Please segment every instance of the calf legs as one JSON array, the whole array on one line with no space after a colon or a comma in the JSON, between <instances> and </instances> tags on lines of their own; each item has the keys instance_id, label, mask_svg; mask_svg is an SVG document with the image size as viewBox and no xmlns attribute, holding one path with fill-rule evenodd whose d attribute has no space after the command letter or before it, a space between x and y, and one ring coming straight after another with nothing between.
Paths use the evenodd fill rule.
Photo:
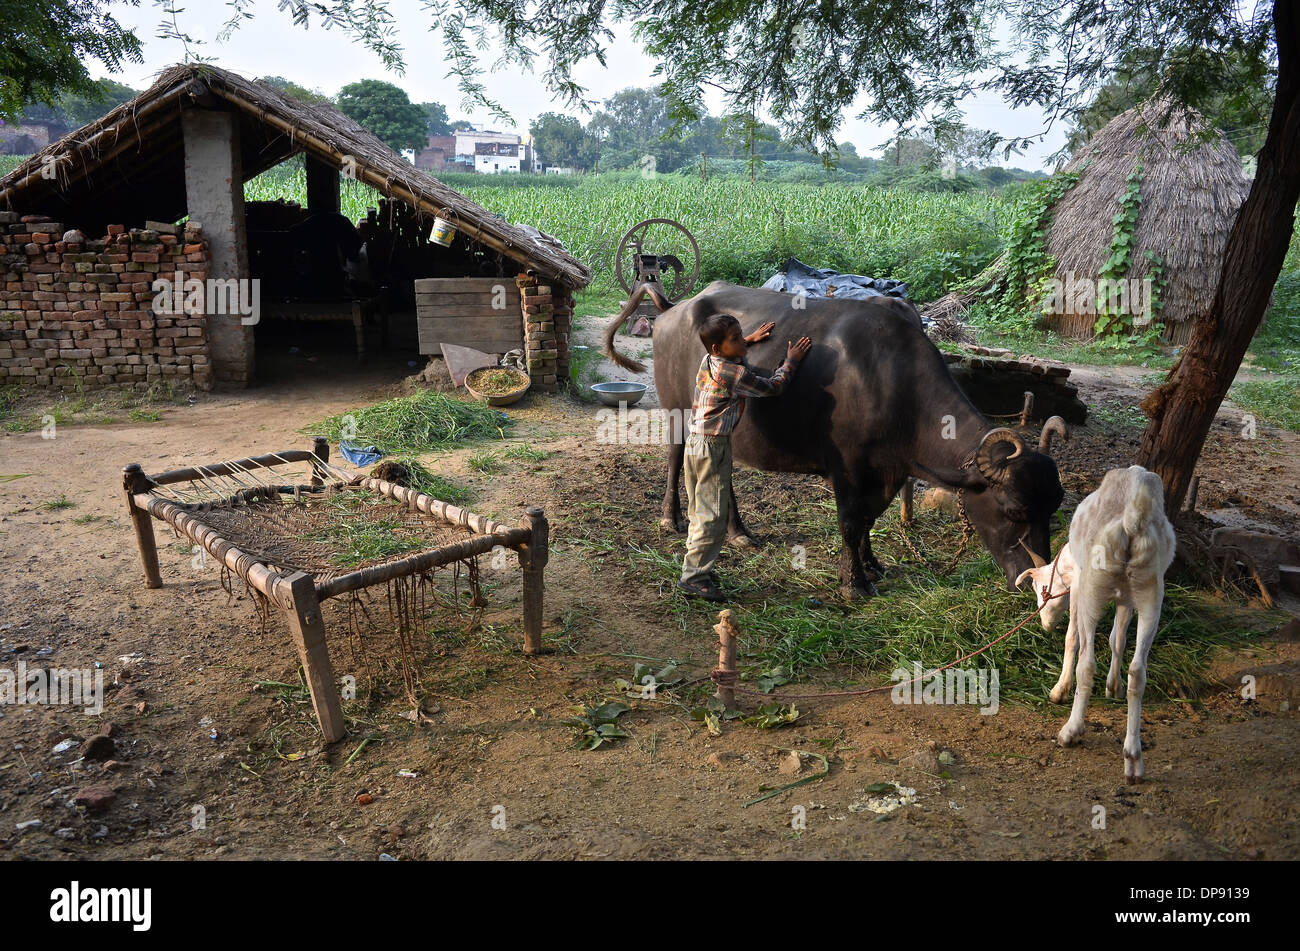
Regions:
<instances>
[{"instance_id":1,"label":"calf legs","mask_svg":"<svg viewBox=\"0 0 1300 951\"><path fill-rule=\"evenodd\" d=\"M1057 683L1050 692L1049 697L1052 703L1060 704L1068 697L1073 684L1073 669L1076 659L1078 637L1077 636L1074 611L1070 611L1066 636L1062 670Z\"/></svg>"},{"instance_id":2,"label":"calf legs","mask_svg":"<svg viewBox=\"0 0 1300 951\"><path fill-rule=\"evenodd\" d=\"M1139 602L1137 636L1133 659L1129 667L1128 684L1128 711L1126 735L1124 744L1125 782L1132 785L1141 782L1144 776L1144 769L1140 731L1142 703L1146 681L1147 658L1160 618L1164 590L1163 579L1157 579L1155 590Z\"/></svg>"},{"instance_id":3,"label":"calf legs","mask_svg":"<svg viewBox=\"0 0 1300 951\"><path fill-rule=\"evenodd\" d=\"M1083 735L1085 728L1084 717L1091 692L1096 667L1095 652L1095 637L1100 607L1077 584L1071 599L1071 622L1077 637L1076 647L1078 655L1075 673L1076 680L1074 700L1070 716L1058 734L1058 741L1062 747L1072 745Z\"/></svg>"},{"instance_id":4,"label":"calf legs","mask_svg":"<svg viewBox=\"0 0 1300 951\"><path fill-rule=\"evenodd\" d=\"M1120 669L1125 649L1127 632L1133 613L1132 607L1126 604L1117 604L1115 616L1110 638L1110 642L1112 653L1105 694L1108 699L1120 699Z\"/></svg>"}]
</instances>

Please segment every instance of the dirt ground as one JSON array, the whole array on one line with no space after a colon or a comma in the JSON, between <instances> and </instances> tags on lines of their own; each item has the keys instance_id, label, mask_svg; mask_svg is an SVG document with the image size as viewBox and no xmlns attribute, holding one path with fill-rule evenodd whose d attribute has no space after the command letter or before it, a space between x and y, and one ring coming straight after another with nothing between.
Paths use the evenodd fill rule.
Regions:
<instances>
[{"instance_id":1,"label":"dirt ground","mask_svg":"<svg viewBox=\"0 0 1300 951\"><path fill-rule=\"evenodd\" d=\"M393 682L392 659L350 651L342 606L325 609L336 673L358 677L349 739L324 749L298 682L296 655L284 620L275 616L264 633L242 587L227 595L214 568L194 569L188 547L155 521L165 586L146 590L121 496L121 467L135 461L149 471L310 443L297 430L312 421L389 396L405 367L380 366L230 394L204 394L153 422L61 428L51 441L37 433L0 435L0 476L24 476L0 481L0 667L103 665L110 699L101 717L53 706L0 706L0 856L17 859L84 858L639 858L1282 859L1299 857L1300 639L1295 627L1215 661L1225 686L1194 703L1150 702L1143 712L1147 783L1122 785L1123 705L1093 696L1084 745L1060 750L1052 743L1066 708L1003 703L997 715L982 716L974 706L895 706L887 694L807 702L805 716L786 730L761 730L729 722L714 738L677 703L628 699L624 741L593 751L574 750L570 704L611 697L637 658L680 659L692 680L707 674L717 654L708 624L683 625L669 607L676 594L635 580L624 557L578 545L579 527L618 511L627 546L668 551L682 544L657 528L662 449L596 445L594 408L567 397L530 397L516 409L508 438L550 451L543 461L514 460L492 477L468 467L477 445L425 462L475 491L474 511L516 521L527 503L544 506L553 526L545 621L553 653L530 659L519 654L519 571L487 572L489 606L475 631L453 617L421 658L424 704L416 720ZM1202 508L1223 507L1223 517L1295 530L1300 511L1297 438L1271 431L1255 442L1237 438L1238 412L1226 406L1203 460ZM1140 395L1136 372L1078 370L1083 398L1096 409L1114 401L1113 425L1085 427L1059 454L1065 481L1077 500L1112 465L1125 464L1141 430L1123 421ZM114 735L113 765L53 749L64 739L86 740L109 724ZM861 805L882 781L915 789L916 801L882 817ZM763 791L822 771L812 756L791 773L790 749L828 756L829 775L746 808ZM94 785L115 791L113 803L94 815L71 800ZM1244 704L1237 693L1242 670L1260 672L1261 698ZM785 690L835 689L847 673L833 671ZM815 479L764 477L792 492L816 491ZM737 493L759 492L752 474L740 472ZM749 510L752 527L762 535L766 516L760 504ZM62 495L74 505L49 508Z\"/></svg>"}]
</instances>

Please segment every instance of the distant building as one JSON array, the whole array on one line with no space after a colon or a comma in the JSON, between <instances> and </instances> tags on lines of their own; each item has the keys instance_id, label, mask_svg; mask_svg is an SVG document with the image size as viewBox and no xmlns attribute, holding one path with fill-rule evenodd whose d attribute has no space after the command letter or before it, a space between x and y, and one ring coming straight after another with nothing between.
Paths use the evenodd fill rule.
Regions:
<instances>
[{"instance_id":1,"label":"distant building","mask_svg":"<svg viewBox=\"0 0 1300 951\"><path fill-rule=\"evenodd\" d=\"M429 171L440 171L450 166L455 167L456 152L455 154L456 139L454 135L428 136L427 146L416 153L414 163L418 169Z\"/></svg>"},{"instance_id":2,"label":"distant building","mask_svg":"<svg viewBox=\"0 0 1300 951\"><path fill-rule=\"evenodd\" d=\"M49 122L20 122L14 125L0 120L0 154L33 154L40 151L64 134L62 124Z\"/></svg>"},{"instance_id":3,"label":"distant building","mask_svg":"<svg viewBox=\"0 0 1300 951\"><path fill-rule=\"evenodd\" d=\"M574 174L574 169L571 167L565 167L547 165L543 167L545 174L558 175L570 175Z\"/></svg>"},{"instance_id":4,"label":"distant building","mask_svg":"<svg viewBox=\"0 0 1300 951\"><path fill-rule=\"evenodd\" d=\"M474 167L476 172L487 174L495 174L507 172L517 173L521 171L522 148L518 143L512 144L497 142L480 142L475 145Z\"/></svg>"}]
</instances>

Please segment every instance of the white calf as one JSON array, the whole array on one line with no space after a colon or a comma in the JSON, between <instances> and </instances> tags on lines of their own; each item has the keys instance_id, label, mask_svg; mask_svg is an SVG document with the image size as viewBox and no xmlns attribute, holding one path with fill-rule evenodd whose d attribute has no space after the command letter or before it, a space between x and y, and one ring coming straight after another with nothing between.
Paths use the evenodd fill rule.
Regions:
<instances>
[{"instance_id":1,"label":"white calf","mask_svg":"<svg viewBox=\"0 0 1300 951\"><path fill-rule=\"evenodd\" d=\"M1124 749L1126 783L1139 783L1144 775L1140 735L1141 704L1145 686L1147 657L1158 626L1164 594L1164 576L1174 556L1176 541L1172 526L1164 514L1163 491L1159 477L1139 466L1108 471L1099 488L1079 504L1072 521L1068 541L1056 558L1055 571L1050 563L1023 572L1017 582L1033 577L1043 627L1050 629L1059 619L1065 598L1046 599L1068 588L1070 617L1061 676L1049 697L1060 704L1071 689L1071 669L1077 650L1077 688L1071 715L1057 737L1063 747L1075 743L1084 733L1084 717L1096 668L1095 637L1097 623L1106 606L1113 600L1117 608L1111 634L1112 657L1105 695L1118 700L1120 665L1133 612L1138 614L1137 640L1128 676L1128 718Z\"/></svg>"}]
</instances>

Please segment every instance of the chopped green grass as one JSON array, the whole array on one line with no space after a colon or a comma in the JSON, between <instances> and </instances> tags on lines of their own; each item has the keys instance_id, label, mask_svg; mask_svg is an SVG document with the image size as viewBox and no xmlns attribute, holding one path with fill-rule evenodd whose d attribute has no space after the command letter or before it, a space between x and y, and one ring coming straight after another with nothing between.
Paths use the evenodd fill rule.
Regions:
<instances>
[{"instance_id":1,"label":"chopped green grass","mask_svg":"<svg viewBox=\"0 0 1300 951\"><path fill-rule=\"evenodd\" d=\"M418 460L411 457L400 457L392 460L406 467L411 474L410 487L431 497L446 502L459 505L468 502L474 494L466 487L433 473Z\"/></svg>"},{"instance_id":2,"label":"chopped green grass","mask_svg":"<svg viewBox=\"0 0 1300 951\"><path fill-rule=\"evenodd\" d=\"M330 499L326 503L335 510L335 522L307 535L310 540L332 543L338 548L331 558L341 567L352 567L366 562L422 549L429 544L426 540L403 531L404 523L397 513L376 518L356 511L355 505L359 503L379 506L386 512L394 510L388 499L366 492L350 492L343 496Z\"/></svg>"},{"instance_id":3,"label":"chopped green grass","mask_svg":"<svg viewBox=\"0 0 1300 951\"><path fill-rule=\"evenodd\" d=\"M459 443L483 439L502 438L510 419L498 411L477 402L469 402L446 394L423 390L410 396L393 399L326 419L303 428L301 433L323 436L334 442L346 437L352 444L373 445L389 454L413 454L450 448Z\"/></svg>"}]
</instances>

